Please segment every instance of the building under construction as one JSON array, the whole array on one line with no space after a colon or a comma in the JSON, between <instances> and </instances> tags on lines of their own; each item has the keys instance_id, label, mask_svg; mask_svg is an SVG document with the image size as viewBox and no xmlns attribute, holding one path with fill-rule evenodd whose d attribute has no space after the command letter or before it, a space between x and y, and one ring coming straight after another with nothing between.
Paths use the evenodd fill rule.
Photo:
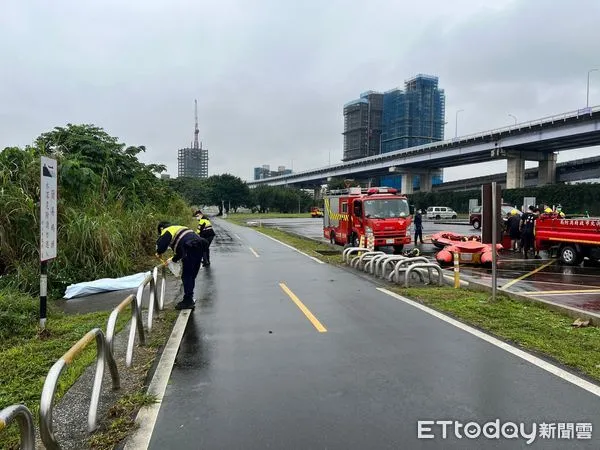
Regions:
<instances>
[{"instance_id":1,"label":"building under construction","mask_svg":"<svg viewBox=\"0 0 600 450\"><path fill-rule=\"evenodd\" d=\"M188 148L179 149L178 154L178 177L208 178L208 149L202 148L202 144L199 140L198 113L197 112L197 101L195 101L195 121L194 140L192 145Z\"/></svg>"},{"instance_id":2,"label":"building under construction","mask_svg":"<svg viewBox=\"0 0 600 450\"><path fill-rule=\"evenodd\" d=\"M375 155L380 153L380 138L382 131L383 99L383 94L373 91L369 91L362 94L359 99L350 102L345 104L343 112L344 116L344 146L343 161L346 161L365 157Z\"/></svg>"},{"instance_id":3,"label":"building under construction","mask_svg":"<svg viewBox=\"0 0 600 450\"><path fill-rule=\"evenodd\" d=\"M445 96L444 90L438 88L438 77L420 74L406 81L404 90L394 89L383 93L383 127L381 149L381 153L384 153L443 140L444 136Z\"/></svg>"}]
</instances>

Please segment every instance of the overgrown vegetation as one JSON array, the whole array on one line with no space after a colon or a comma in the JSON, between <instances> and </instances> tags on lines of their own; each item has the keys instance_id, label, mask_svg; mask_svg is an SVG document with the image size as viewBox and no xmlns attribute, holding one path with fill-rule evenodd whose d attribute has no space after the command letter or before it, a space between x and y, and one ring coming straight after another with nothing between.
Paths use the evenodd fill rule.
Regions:
<instances>
[{"instance_id":1,"label":"overgrown vegetation","mask_svg":"<svg viewBox=\"0 0 600 450\"><path fill-rule=\"evenodd\" d=\"M184 201L163 181L155 175L164 170L164 166L141 163L136 156L146 149L142 146L126 146L100 128L90 125L70 125L58 127L36 139L35 144L24 149L13 147L4 149L0 155L0 263L0 286L9 286L23 292L34 293L38 288L39 254L40 156L45 155L58 159L58 257L49 264L50 287L55 294L62 293L68 284L97 278L122 276L131 273L142 258L153 255L156 225L159 220L189 221L190 211Z\"/></svg>"},{"instance_id":2,"label":"overgrown vegetation","mask_svg":"<svg viewBox=\"0 0 600 450\"><path fill-rule=\"evenodd\" d=\"M600 183L583 183L573 185L559 184L519 189L504 189L502 193L503 201L509 204L521 206L524 197L535 197L538 205L546 204L551 205L562 204L564 213L578 215L587 213L600 216ZM429 206L439 205L451 207L458 212L467 212L469 207L469 199L478 199L481 204L481 190L477 190L441 192L416 193L409 196L411 202L417 208L425 208Z\"/></svg>"}]
</instances>

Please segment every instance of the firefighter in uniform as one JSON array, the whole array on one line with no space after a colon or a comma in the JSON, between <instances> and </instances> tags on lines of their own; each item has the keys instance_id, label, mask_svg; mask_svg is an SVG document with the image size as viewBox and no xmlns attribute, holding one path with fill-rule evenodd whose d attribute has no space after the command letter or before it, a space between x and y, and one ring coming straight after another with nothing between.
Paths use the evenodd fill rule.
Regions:
<instances>
[{"instance_id":1,"label":"firefighter in uniform","mask_svg":"<svg viewBox=\"0 0 600 450\"><path fill-rule=\"evenodd\" d=\"M209 248L215 236L215 232L211 223L207 216L203 214L199 209L194 215L198 222L198 226L196 232L200 237L206 240L208 244L204 253L202 263L203 267L210 267L210 252Z\"/></svg>"},{"instance_id":2,"label":"firefighter in uniform","mask_svg":"<svg viewBox=\"0 0 600 450\"><path fill-rule=\"evenodd\" d=\"M204 251L206 250L207 244L206 240L198 236L190 229L186 227L177 225L172 225L168 222L160 222L157 229L159 236L156 243L156 252L159 256L166 252L169 247L173 250L174 255L170 260L174 262L182 261L182 279L184 291L183 300L176 304L175 309L193 309L195 305L193 294L194 294L195 283L200 267Z\"/></svg>"}]
</instances>

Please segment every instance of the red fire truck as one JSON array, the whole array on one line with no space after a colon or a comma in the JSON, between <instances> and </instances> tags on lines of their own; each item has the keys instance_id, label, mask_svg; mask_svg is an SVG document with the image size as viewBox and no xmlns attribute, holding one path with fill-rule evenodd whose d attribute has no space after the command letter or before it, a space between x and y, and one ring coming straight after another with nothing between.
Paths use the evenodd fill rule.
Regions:
<instances>
[{"instance_id":1,"label":"red fire truck","mask_svg":"<svg viewBox=\"0 0 600 450\"><path fill-rule=\"evenodd\" d=\"M410 243L411 239L408 230L411 223L410 211L406 196L399 194L396 189L385 187L374 187L372 188L351 188L331 191L326 194L324 200L325 207L324 216L324 237L330 240L331 244L358 246L362 236L366 245L367 233L373 233L375 248L389 246L393 246L395 253L401 252L404 245Z\"/></svg>"},{"instance_id":2,"label":"red fire truck","mask_svg":"<svg viewBox=\"0 0 600 450\"><path fill-rule=\"evenodd\" d=\"M557 248L559 257L562 263L569 265L577 265L581 263L585 257L596 260L600 260L600 218L563 218L555 213L550 214L541 214L537 219L535 225L535 237L536 247L541 250L547 250L553 248Z\"/></svg>"}]
</instances>

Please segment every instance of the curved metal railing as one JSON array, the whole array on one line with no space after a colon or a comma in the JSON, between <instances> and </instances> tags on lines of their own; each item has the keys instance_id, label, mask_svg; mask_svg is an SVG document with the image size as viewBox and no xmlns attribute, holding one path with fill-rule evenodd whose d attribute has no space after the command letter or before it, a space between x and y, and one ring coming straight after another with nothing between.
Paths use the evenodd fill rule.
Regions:
<instances>
[{"instance_id":1,"label":"curved metal railing","mask_svg":"<svg viewBox=\"0 0 600 450\"><path fill-rule=\"evenodd\" d=\"M60 450L60 446L55 437L53 429L52 413L58 380L64 369L95 339L97 348L96 357L96 369L88 413L88 432L94 431L97 427L97 411L102 385L102 381L106 364L107 362L112 379L113 389L120 389L119 373L111 351L106 341L104 334L100 328L94 328L85 335L62 356L52 367L48 373L43 387L40 404L40 433L42 441L48 450Z\"/></svg>"},{"instance_id":2,"label":"curved metal railing","mask_svg":"<svg viewBox=\"0 0 600 450\"><path fill-rule=\"evenodd\" d=\"M442 269L439 264L433 263L417 263L409 266L405 273L405 281L404 283L405 287L409 287L410 283L410 276L413 271L422 269L426 269L429 274L429 281L432 282L434 278L430 275L432 270L436 270L438 273L438 283L441 287L443 284L443 273Z\"/></svg>"},{"instance_id":3,"label":"curved metal railing","mask_svg":"<svg viewBox=\"0 0 600 450\"><path fill-rule=\"evenodd\" d=\"M398 261L395 266L393 270L388 277L388 281L393 281L399 284L399 273L406 271L408 267L416 263L431 263L426 257L419 256L419 257L406 258L406 259Z\"/></svg>"},{"instance_id":4,"label":"curved metal railing","mask_svg":"<svg viewBox=\"0 0 600 450\"><path fill-rule=\"evenodd\" d=\"M18 405L13 405L0 410L0 433L14 421L16 421L19 427L20 435L20 450L35 450L35 433L33 417L29 409L25 405L17 404Z\"/></svg>"},{"instance_id":5,"label":"curved metal railing","mask_svg":"<svg viewBox=\"0 0 600 450\"><path fill-rule=\"evenodd\" d=\"M88 414L88 432L94 431L97 427L97 413L102 386L102 382L106 364L108 364L114 390L120 389L120 378L114 355L114 339L118 315L131 305L131 313L130 328L125 360L127 367L131 367L133 360L133 352L135 345L135 335L137 331L140 344L145 346L145 335L142 314L142 309L144 302L144 294L148 285L148 333L152 328L152 324L155 311L163 310L166 291L166 268L165 263L155 267L145 278L137 290L137 295L130 295L114 308L107 321L106 334L99 328L92 329L65 353L52 367L48 373L41 395L39 419L41 439L48 450L60 450L60 446L55 437L53 428L52 413L58 381L64 369L95 339L97 348L96 359L96 371L92 388L92 392Z\"/></svg>"},{"instance_id":6,"label":"curved metal railing","mask_svg":"<svg viewBox=\"0 0 600 450\"><path fill-rule=\"evenodd\" d=\"M141 310L137 301L137 297L133 295L130 295L125 299L112 311L107 323L106 339L107 345L114 357L114 335L118 316L127 306L131 304L131 312L130 329L126 353L126 363L127 367L131 366L133 358L133 351L136 331L138 332L140 344L145 346L145 338Z\"/></svg>"}]
</instances>

